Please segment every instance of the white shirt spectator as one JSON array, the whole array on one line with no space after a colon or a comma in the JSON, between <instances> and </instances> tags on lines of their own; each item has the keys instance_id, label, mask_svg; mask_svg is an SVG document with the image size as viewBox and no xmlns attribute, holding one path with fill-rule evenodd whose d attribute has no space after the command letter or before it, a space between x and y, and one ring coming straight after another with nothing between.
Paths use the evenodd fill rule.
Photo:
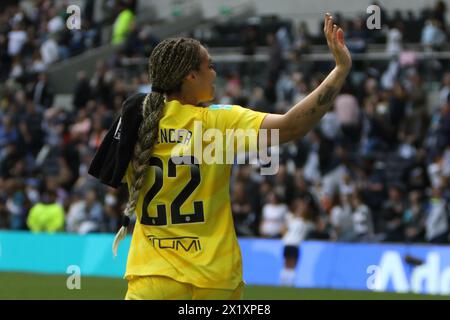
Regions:
<instances>
[{"instance_id":1,"label":"white shirt spectator","mask_svg":"<svg viewBox=\"0 0 450 320\"><path fill-rule=\"evenodd\" d=\"M381 87L385 89L391 89L393 86L397 78L397 75L399 71L399 62L396 60L391 60L386 71L383 74L381 78Z\"/></svg>"},{"instance_id":2,"label":"white shirt spectator","mask_svg":"<svg viewBox=\"0 0 450 320\"><path fill-rule=\"evenodd\" d=\"M441 106L445 104L447 102L448 96L450 93L450 87L446 86L442 88L439 93L439 102Z\"/></svg>"},{"instance_id":3,"label":"white shirt spectator","mask_svg":"<svg viewBox=\"0 0 450 320\"><path fill-rule=\"evenodd\" d=\"M373 233L373 226L371 214L370 210L366 205L362 204L355 209L352 215L353 224L353 228L356 234L359 236L365 235L366 236L371 236Z\"/></svg>"},{"instance_id":4,"label":"white shirt spectator","mask_svg":"<svg viewBox=\"0 0 450 320\"><path fill-rule=\"evenodd\" d=\"M441 235L447 231L448 227L448 222L446 208L446 202L442 199L432 199L430 202L430 209L426 219L425 238L429 241L436 237Z\"/></svg>"},{"instance_id":5,"label":"white shirt spectator","mask_svg":"<svg viewBox=\"0 0 450 320\"><path fill-rule=\"evenodd\" d=\"M11 56L15 56L20 53L24 44L26 43L27 39L27 33L23 30L13 30L8 33L9 42L8 43L8 54Z\"/></svg>"},{"instance_id":6,"label":"white shirt spectator","mask_svg":"<svg viewBox=\"0 0 450 320\"><path fill-rule=\"evenodd\" d=\"M450 177L450 146L449 146L444 153L443 158L442 164L441 165L442 169L441 170L444 177Z\"/></svg>"},{"instance_id":7,"label":"white shirt spectator","mask_svg":"<svg viewBox=\"0 0 450 320\"><path fill-rule=\"evenodd\" d=\"M22 65L19 63L13 63L10 73L10 78L16 78L22 76L24 71Z\"/></svg>"},{"instance_id":8,"label":"white shirt spectator","mask_svg":"<svg viewBox=\"0 0 450 320\"><path fill-rule=\"evenodd\" d=\"M51 64L59 59L59 51L58 46L55 40L50 38L49 37L41 46L40 51L43 62L47 65Z\"/></svg>"},{"instance_id":9,"label":"white shirt spectator","mask_svg":"<svg viewBox=\"0 0 450 320\"><path fill-rule=\"evenodd\" d=\"M353 224L351 210L350 206L346 205L342 206L334 206L331 211L330 216L330 222L334 230L334 235L336 238L336 240L349 240L353 233Z\"/></svg>"},{"instance_id":10,"label":"white shirt spectator","mask_svg":"<svg viewBox=\"0 0 450 320\"><path fill-rule=\"evenodd\" d=\"M391 54L397 54L401 52L402 50L402 33L396 28L392 28L388 31L387 36L387 40L386 51Z\"/></svg>"},{"instance_id":11,"label":"white shirt spectator","mask_svg":"<svg viewBox=\"0 0 450 320\"><path fill-rule=\"evenodd\" d=\"M338 134L340 130L340 125L339 120L335 112L333 111L334 112L330 112L326 113L322 119L319 124L324 135L329 139L330 139L334 140Z\"/></svg>"},{"instance_id":12,"label":"white shirt spectator","mask_svg":"<svg viewBox=\"0 0 450 320\"><path fill-rule=\"evenodd\" d=\"M66 225L67 231L72 232L83 234L93 231L100 229L100 223L102 219L102 208L100 203L96 202L90 209L86 208L86 201L79 201L72 204L67 215Z\"/></svg>"},{"instance_id":13,"label":"white shirt spectator","mask_svg":"<svg viewBox=\"0 0 450 320\"><path fill-rule=\"evenodd\" d=\"M303 170L304 172L304 177L305 179L310 181L315 182L319 181L321 177L321 174L319 170L319 158L317 150L316 149L318 148L313 146L312 151L311 149L309 153Z\"/></svg>"},{"instance_id":14,"label":"white shirt spectator","mask_svg":"<svg viewBox=\"0 0 450 320\"><path fill-rule=\"evenodd\" d=\"M305 240L309 233L315 229L315 225L310 221L305 220L301 217L293 215L292 213L288 213L286 218L287 230L283 237L283 241L285 245L297 246L301 244L301 242Z\"/></svg>"},{"instance_id":15,"label":"white shirt spectator","mask_svg":"<svg viewBox=\"0 0 450 320\"><path fill-rule=\"evenodd\" d=\"M62 30L65 26L63 19L59 16L56 16L49 20L47 25L47 29L49 33L56 33Z\"/></svg>"},{"instance_id":16,"label":"white shirt spectator","mask_svg":"<svg viewBox=\"0 0 450 320\"><path fill-rule=\"evenodd\" d=\"M437 26L435 22L429 21L427 21L423 30L422 29L421 41L423 45L430 46L437 46L441 45L445 43L446 39L445 33Z\"/></svg>"},{"instance_id":17,"label":"white shirt spectator","mask_svg":"<svg viewBox=\"0 0 450 320\"><path fill-rule=\"evenodd\" d=\"M286 217L288 213L288 207L284 204L273 204L269 203L263 206L263 219L261 229L261 235L269 237L273 237L281 234L285 221Z\"/></svg>"}]
</instances>

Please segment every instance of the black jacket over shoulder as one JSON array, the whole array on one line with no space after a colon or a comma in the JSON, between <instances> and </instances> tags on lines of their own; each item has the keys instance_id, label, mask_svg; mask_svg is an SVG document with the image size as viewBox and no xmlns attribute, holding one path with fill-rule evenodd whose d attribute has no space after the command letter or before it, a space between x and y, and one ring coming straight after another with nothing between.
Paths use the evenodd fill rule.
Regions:
<instances>
[{"instance_id":1,"label":"black jacket over shoulder","mask_svg":"<svg viewBox=\"0 0 450 320\"><path fill-rule=\"evenodd\" d=\"M123 103L121 115L116 119L104 138L97 151L90 165L88 172L91 175L99 179L102 183L115 188L119 187L124 176L134 151L134 147L138 137L138 130L142 120L142 104L146 94L137 93L130 97Z\"/></svg>"}]
</instances>

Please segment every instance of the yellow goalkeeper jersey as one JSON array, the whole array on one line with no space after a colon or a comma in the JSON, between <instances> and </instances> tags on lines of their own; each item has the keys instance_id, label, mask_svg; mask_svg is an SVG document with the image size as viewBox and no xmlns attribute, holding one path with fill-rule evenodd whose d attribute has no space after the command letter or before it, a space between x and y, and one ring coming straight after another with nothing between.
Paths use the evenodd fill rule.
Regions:
<instances>
[{"instance_id":1,"label":"yellow goalkeeper jersey","mask_svg":"<svg viewBox=\"0 0 450 320\"><path fill-rule=\"evenodd\" d=\"M177 100L166 102L163 117L160 121L158 140L149 164L144 183L139 195L136 208L136 222L129 252L125 277L152 275L162 275L203 288L235 289L242 280L242 258L234 228L229 195L229 187L231 164L226 160L226 156L211 159L202 159L202 155L209 154L216 156L229 148L230 144L225 145L226 135L233 129L250 129L257 133L266 114L234 105L215 105L205 108L189 105L183 105ZM220 132L223 137L224 150L212 150L211 142L220 140L218 136L211 137L211 131ZM124 178L130 188L132 168L130 163ZM174 147L183 151L174 154ZM245 148L249 147L246 139Z\"/></svg>"}]
</instances>

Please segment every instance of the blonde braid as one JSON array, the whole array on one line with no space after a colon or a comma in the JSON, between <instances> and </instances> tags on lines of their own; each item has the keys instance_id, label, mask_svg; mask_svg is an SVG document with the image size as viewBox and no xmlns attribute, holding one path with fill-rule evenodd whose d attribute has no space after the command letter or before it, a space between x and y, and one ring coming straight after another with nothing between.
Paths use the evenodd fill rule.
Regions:
<instances>
[{"instance_id":1,"label":"blonde braid","mask_svg":"<svg viewBox=\"0 0 450 320\"><path fill-rule=\"evenodd\" d=\"M153 152L154 146L158 138L159 122L163 115L164 107L164 95L160 92L152 92L145 97L142 110L143 114L143 120L139 128L137 142L135 146L131 162L133 170L132 182L130 190L130 195L124 213L124 221L113 242L113 252L116 257L119 243L126 235L129 222L135 211L140 191L146 175L145 174L149 166L149 160ZM150 78L152 85L165 93L170 93L180 91L183 79L193 70L198 70L200 65L200 43L194 39L184 38L171 38L163 41L155 48L149 60Z\"/></svg>"}]
</instances>

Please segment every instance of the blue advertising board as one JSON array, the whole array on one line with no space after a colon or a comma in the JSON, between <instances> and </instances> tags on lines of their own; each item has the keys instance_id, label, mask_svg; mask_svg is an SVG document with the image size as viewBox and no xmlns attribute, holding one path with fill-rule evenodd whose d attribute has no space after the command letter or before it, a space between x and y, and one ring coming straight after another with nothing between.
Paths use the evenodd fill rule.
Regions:
<instances>
[{"instance_id":1,"label":"blue advertising board","mask_svg":"<svg viewBox=\"0 0 450 320\"><path fill-rule=\"evenodd\" d=\"M301 245L299 262L296 268L295 286L306 288L324 288L443 294L450 294L450 246L391 244L344 243L307 241ZM69 273L70 266L78 266L82 275L91 276L124 277L127 254L131 238L127 237L120 245L117 257L113 257L111 249L113 234L98 234L78 235L61 233L57 234L35 234L27 232L19 232L1 231L0 236L0 271L31 272L58 274ZM245 238L239 239L243 258L244 279L247 284L280 286L280 273L284 265L283 254L283 245L281 240Z\"/></svg>"}]
</instances>

